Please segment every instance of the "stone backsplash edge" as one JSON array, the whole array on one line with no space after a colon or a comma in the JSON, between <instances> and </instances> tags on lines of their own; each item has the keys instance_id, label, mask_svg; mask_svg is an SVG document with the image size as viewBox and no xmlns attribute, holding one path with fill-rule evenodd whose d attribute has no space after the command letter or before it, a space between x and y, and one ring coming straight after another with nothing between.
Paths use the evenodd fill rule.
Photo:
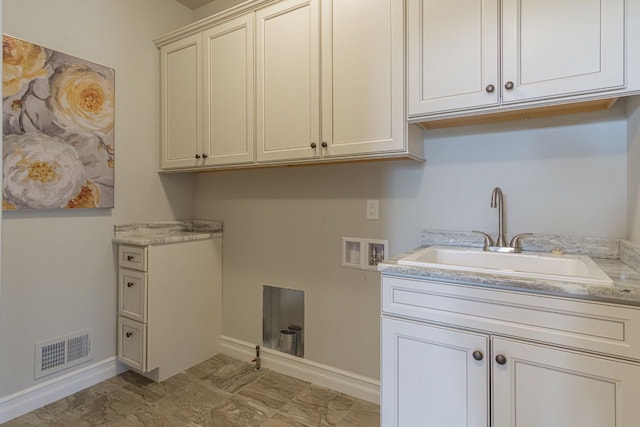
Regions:
<instances>
[{"instance_id":1,"label":"stone backsplash edge","mask_svg":"<svg viewBox=\"0 0 640 427\"><path fill-rule=\"evenodd\" d=\"M535 234L521 238L521 244L523 251L550 252L554 249L558 248L569 254L587 255L593 258L606 259L621 259L621 240L592 237ZM482 235L469 231L422 230L421 241L422 246L449 245L472 247L483 247L484 239ZM507 234L506 238L509 242L513 235ZM640 258L640 252L636 247L636 255Z\"/></svg>"}]
</instances>

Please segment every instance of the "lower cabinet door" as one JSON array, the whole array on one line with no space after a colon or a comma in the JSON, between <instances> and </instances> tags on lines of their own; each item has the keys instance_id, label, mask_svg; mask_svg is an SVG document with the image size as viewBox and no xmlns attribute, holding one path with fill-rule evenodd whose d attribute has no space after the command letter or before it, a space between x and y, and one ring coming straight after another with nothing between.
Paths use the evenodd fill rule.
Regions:
<instances>
[{"instance_id":1,"label":"lower cabinet door","mask_svg":"<svg viewBox=\"0 0 640 427\"><path fill-rule=\"evenodd\" d=\"M141 372L146 372L146 353L147 331L147 325L121 316L119 316L118 323L118 359L123 363Z\"/></svg>"},{"instance_id":2,"label":"lower cabinet door","mask_svg":"<svg viewBox=\"0 0 640 427\"><path fill-rule=\"evenodd\" d=\"M612 359L501 338L493 338L493 427L500 427L554 427L628 427L640 425L640 366Z\"/></svg>"},{"instance_id":3,"label":"lower cabinet door","mask_svg":"<svg viewBox=\"0 0 640 427\"><path fill-rule=\"evenodd\" d=\"M383 317L382 324L381 422L383 427L488 427L489 423L489 337L486 335Z\"/></svg>"}]
</instances>

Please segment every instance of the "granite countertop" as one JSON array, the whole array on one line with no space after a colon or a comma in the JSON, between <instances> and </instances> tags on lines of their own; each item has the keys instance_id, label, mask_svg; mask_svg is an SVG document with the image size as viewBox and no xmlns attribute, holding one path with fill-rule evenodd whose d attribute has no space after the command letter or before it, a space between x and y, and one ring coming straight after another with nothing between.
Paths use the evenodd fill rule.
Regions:
<instances>
[{"instance_id":1,"label":"granite countertop","mask_svg":"<svg viewBox=\"0 0 640 427\"><path fill-rule=\"evenodd\" d=\"M461 284L469 284L487 287L529 292L607 302L640 306L640 245L636 245L626 241L618 241L615 246L608 240L605 246L613 250L603 250L599 241L593 251L586 246L578 246L581 249L567 252L585 254L591 257L601 269L611 277L614 282L614 286L606 286L574 283L552 280L520 278L502 274L498 275L450 269L444 269L408 266L397 264L398 259L429 246L437 245L462 246L472 246L464 243L450 241L445 242L441 239L424 238L424 233L422 241L423 246L389 259L378 265L378 269L384 275L390 275L421 279L430 279ZM523 247L526 253L526 246L523 242ZM592 255L600 255L601 259ZM536 247L531 250L540 248Z\"/></svg>"},{"instance_id":2,"label":"granite countertop","mask_svg":"<svg viewBox=\"0 0 640 427\"><path fill-rule=\"evenodd\" d=\"M122 244L126 244L138 246L143 246L163 244L208 239L214 237L222 237L223 227L222 221L212 220L197 220L193 221L173 221L138 224L118 225L114 225L114 237L111 242Z\"/></svg>"}]
</instances>

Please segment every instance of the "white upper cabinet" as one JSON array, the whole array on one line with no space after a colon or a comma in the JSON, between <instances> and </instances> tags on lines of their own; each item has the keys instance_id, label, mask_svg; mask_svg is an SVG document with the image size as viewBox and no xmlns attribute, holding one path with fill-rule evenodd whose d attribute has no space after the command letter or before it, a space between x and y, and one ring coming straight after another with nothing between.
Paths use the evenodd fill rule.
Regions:
<instances>
[{"instance_id":1,"label":"white upper cabinet","mask_svg":"<svg viewBox=\"0 0 640 427\"><path fill-rule=\"evenodd\" d=\"M193 166L197 164L196 155L201 156L202 152L202 138L201 115L202 98L201 71L201 38L199 33L162 46L160 51L161 67L161 168L176 168Z\"/></svg>"},{"instance_id":2,"label":"white upper cabinet","mask_svg":"<svg viewBox=\"0 0 640 427\"><path fill-rule=\"evenodd\" d=\"M319 144L319 119L319 33L318 4L317 0L285 0L256 11L257 29L256 33L257 73L257 161L301 159L317 156Z\"/></svg>"},{"instance_id":3,"label":"white upper cabinet","mask_svg":"<svg viewBox=\"0 0 640 427\"><path fill-rule=\"evenodd\" d=\"M366 8L361 0L325 0L322 4L322 140L328 146L321 150L324 157L364 154L371 152L385 152L402 151L405 145L406 121L404 109L404 25L403 2L396 0L366 0Z\"/></svg>"},{"instance_id":4,"label":"white upper cabinet","mask_svg":"<svg viewBox=\"0 0 640 427\"><path fill-rule=\"evenodd\" d=\"M504 103L606 90L624 87L625 81L625 27L625 0L502 0L502 38L503 88L502 97Z\"/></svg>"},{"instance_id":5,"label":"white upper cabinet","mask_svg":"<svg viewBox=\"0 0 640 427\"><path fill-rule=\"evenodd\" d=\"M257 11L257 133L258 161L279 161L295 159L323 158L365 155L373 153L401 152L405 148L406 128L404 109L403 3L396 0L369 0L364 8L361 1L349 0L302 1L298 0L286 0ZM318 16L320 6L322 17Z\"/></svg>"},{"instance_id":6,"label":"white upper cabinet","mask_svg":"<svg viewBox=\"0 0 640 427\"><path fill-rule=\"evenodd\" d=\"M257 0L247 2L156 40L162 54L162 115L163 137L161 169L170 170L193 170L386 158L408 158L423 160L424 137L421 128L406 123L405 92L405 3L398 0ZM172 53L178 48L187 50L181 55Z\"/></svg>"},{"instance_id":7,"label":"white upper cabinet","mask_svg":"<svg viewBox=\"0 0 640 427\"><path fill-rule=\"evenodd\" d=\"M453 3L447 0L408 0L408 74L409 86L408 101L410 118L471 109L490 110L502 105L550 100L566 102L625 88L625 0L457 0Z\"/></svg>"},{"instance_id":8,"label":"white upper cabinet","mask_svg":"<svg viewBox=\"0 0 640 427\"><path fill-rule=\"evenodd\" d=\"M212 165L253 162L255 158L254 143L254 27L253 14L247 14L218 25L202 33L204 49L204 131L203 140L207 157L203 164Z\"/></svg>"},{"instance_id":9,"label":"white upper cabinet","mask_svg":"<svg viewBox=\"0 0 640 427\"><path fill-rule=\"evenodd\" d=\"M498 0L456 0L453 6L451 1L431 0L409 0L407 4L408 36L408 73L409 87L408 98L410 115L497 105L499 104L498 15Z\"/></svg>"}]
</instances>

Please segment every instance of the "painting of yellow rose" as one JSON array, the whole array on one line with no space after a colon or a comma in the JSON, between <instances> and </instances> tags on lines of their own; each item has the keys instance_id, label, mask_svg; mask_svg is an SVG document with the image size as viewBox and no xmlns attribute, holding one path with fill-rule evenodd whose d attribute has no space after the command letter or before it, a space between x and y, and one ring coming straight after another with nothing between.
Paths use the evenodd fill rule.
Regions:
<instances>
[{"instance_id":1,"label":"painting of yellow rose","mask_svg":"<svg viewBox=\"0 0 640 427\"><path fill-rule=\"evenodd\" d=\"M113 69L52 50L3 34L3 210L79 208L112 208L114 199L114 141L115 73Z\"/></svg>"}]
</instances>

